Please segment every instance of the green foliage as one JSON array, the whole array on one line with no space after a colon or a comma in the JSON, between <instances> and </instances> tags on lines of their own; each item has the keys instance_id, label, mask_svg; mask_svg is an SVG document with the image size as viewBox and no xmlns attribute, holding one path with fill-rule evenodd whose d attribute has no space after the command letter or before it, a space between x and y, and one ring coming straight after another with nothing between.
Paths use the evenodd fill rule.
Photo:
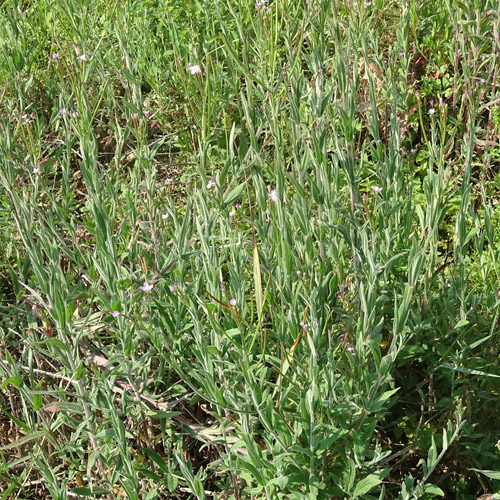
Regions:
<instances>
[{"instance_id":1,"label":"green foliage","mask_svg":"<svg viewBox=\"0 0 500 500\"><path fill-rule=\"evenodd\" d=\"M498 135L500 131L497 82L500 47L496 6L489 0L391 2L187 1L6 1L0 6L1 42L0 77L6 82L0 102L0 427L7 429L0 443L2 500L13 494L141 499L186 498L281 499L474 498L483 493L499 493L498 405L499 235Z\"/></svg>"}]
</instances>

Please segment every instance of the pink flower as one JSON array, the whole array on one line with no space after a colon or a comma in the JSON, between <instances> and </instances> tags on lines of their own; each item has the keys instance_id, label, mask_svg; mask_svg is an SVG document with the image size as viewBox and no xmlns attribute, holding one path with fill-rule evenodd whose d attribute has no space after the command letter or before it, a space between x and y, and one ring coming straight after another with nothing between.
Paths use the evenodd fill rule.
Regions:
<instances>
[{"instance_id":1,"label":"pink flower","mask_svg":"<svg viewBox=\"0 0 500 500\"><path fill-rule=\"evenodd\" d=\"M191 65L189 62L188 66L189 70L190 71L192 75L194 75L198 73L201 73L201 69L199 65L195 64L196 65Z\"/></svg>"},{"instance_id":2,"label":"pink flower","mask_svg":"<svg viewBox=\"0 0 500 500\"><path fill-rule=\"evenodd\" d=\"M430 108L428 111L429 114L431 115L435 114L435 110L434 108Z\"/></svg>"},{"instance_id":3,"label":"pink flower","mask_svg":"<svg viewBox=\"0 0 500 500\"><path fill-rule=\"evenodd\" d=\"M234 307L234 305L235 307L237 303L236 299L232 298L234 299L232 299L229 301L230 305Z\"/></svg>"},{"instance_id":4,"label":"pink flower","mask_svg":"<svg viewBox=\"0 0 500 500\"><path fill-rule=\"evenodd\" d=\"M300 270L297 270L296 272L297 276L300 276L302 274Z\"/></svg>"},{"instance_id":5,"label":"pink flower","mask_svg":"<svg viewBox=\"0 0 500 500\"><path fill-rule=\"evenodd\" d=\"M279 196L274 189L268 195L273 202L277 202L279 198Z\"/></svg>"},{"instance_id":6,"label":"pink flower","mask_svg":"<svg viewBox=\"0 0 500 500\"><path fill-rule=\"evenodd\" d=\"M140 289L144 291L144 292L148 292L152 290L153 289L153 285L147 282L147 281L143 284L145 285L140 286Z\"/></svg>"},{"instance_id":7,"label":"pink flower","mask_svg":"<svg viewBox=\"0 0 500 500\"><path fill-rule=\"evenodd\" d=\"M62 108L61 110L60 108L60 114L65 115L67 112L66 108Z\"/></svg>"},{"instance_id":8,"label":"pink flower","mask_svg":"<svg viewBox=\"0 0 500 500\"><path fill-rule=\"evenodd\" d=\"M138 113L131 113L131 117L133 118L137 118L138 117Z\"/></svg>"},{"instance_id":9,"label":"pink flower","mask_svg":"<svg viewBox=\"0 0 500 500\"><path fill-rule=\"evenodd\" d=\"M164 220L168 219L169 215L168 213L165 213L161 215L161 218Z\"/></svg>"},{"instance_id":10,"label":"pink flower","mask_svg":"<svg viewBox=\"0 0 500 500\"><path fill-rule=\"evenodd\" d=\"M86 55L87 54L83 54L79 56L77 56L78 61L79 60L86 61L88 61L88 59Z\"/></svg>"},{"instance_id":11,"label":"pink flower","mask_svg":"<svg viewBox=\"0 0 500 500\"><path fill-rule=\"evenodd\" d=\"M169 287L169 288L172 293L178 288L178 284L176 283L173 284L173 285Z\"/></svg>"},{"instance_id":12,"label":"pink flower","mask_svg":"<svg viewBox=\"0 0 500 500\"><path fill-rule=\"evenodd\" d=\"M380 193L382 190L382 188L378 186L375 186L372 188L375 193Z\"/></svg>"},{"instance_id":13,"label":"pink flower","mask_svg":"<svg viewBox=\"0 0 500 500\"><path fill-rule=\"evenodd\" d=\"M116 318L120 316L121 313L120 312L115 310L114 312L113 310L112 316Z\"/></svg>"},{"instance_id":14,"label":"pink flower","mask_svg":"<svg viewBox=\"0 0 500 500\"><path fill-rule=\"evenodd\" d=\"M57 60L59 56L58 52L54 52L53 54L52 52L52 58L55 60Z\"/></svg>"},{"instance_id":15,"label":"pink flower","mask_svg":"<svg viewBox=\"0 0 500 500\"><path fill-rule=\"evenodd\" d=\"M32 173L35 174L39 173L39 168L33 168Z\"/></svg>"}]
</instances>

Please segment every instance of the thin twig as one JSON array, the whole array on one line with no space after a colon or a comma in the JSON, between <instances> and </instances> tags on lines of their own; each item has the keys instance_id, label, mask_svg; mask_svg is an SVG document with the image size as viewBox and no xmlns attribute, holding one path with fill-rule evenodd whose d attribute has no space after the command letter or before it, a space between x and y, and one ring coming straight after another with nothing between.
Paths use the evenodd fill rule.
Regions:
<instances>
[{"instance_id":1,"label":"thin twig","mask_svg":"<svg viewBox=\"0 0 500 500\"><path fill-rule=\"evenodd\" d=\"M2 104L5 94L7 86L8 86L8 82L5 82L4 87L2 93L2 95L0 97L0 105Z\"/></svg>"},{"instance_id":2,"label":"thin twig","mask_svg":"<svg viewBox=\"0 0 500 500\"><path fill-rule=\"evenodd\" d=\"M51 372L35 368L31 368L27 366L16 364L16 368L21 369L29 373L31 372L43 375L46 375L51 377L69 382L74 382L73 378L67 377L66 376ZM0 359L0 364L3 364L7 366L11 364L6 360Z\"/></svg>"}]
</instances>

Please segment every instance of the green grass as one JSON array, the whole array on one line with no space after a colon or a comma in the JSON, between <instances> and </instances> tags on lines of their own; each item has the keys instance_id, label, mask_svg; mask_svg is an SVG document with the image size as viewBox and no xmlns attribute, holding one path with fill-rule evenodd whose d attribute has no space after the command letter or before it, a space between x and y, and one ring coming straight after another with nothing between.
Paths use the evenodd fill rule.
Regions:
<instances>
[{"instance_id":1,"label":"green grass","mask_svg":"<svg viewBox=\"0 0 500 500\"><path fill-rule=\"evenodd\" d=\"M6 0L1 4L0 131L0 499L124 498L142 500L165 499L474 499L484 493L500 493L498 328L500 318L498 108L499 13L496 1L304 1L158 0L97 2L85 0Z\"/></svg>"}]
</instances>

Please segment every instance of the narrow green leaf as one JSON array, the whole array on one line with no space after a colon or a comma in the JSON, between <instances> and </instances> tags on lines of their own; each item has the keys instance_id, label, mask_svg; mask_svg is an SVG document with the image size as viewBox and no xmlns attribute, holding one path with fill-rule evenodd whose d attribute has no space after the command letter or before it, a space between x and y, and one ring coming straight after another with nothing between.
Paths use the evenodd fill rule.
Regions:
<instances>
[{"instance_id":1,"label":"narrow green leaf","mask_svg":"<svg viewBox=\"0 0 500 500\"><path fill-rule=\"evenodd\" d=\"M74 493L78 495L86 496L99 495L104 495L112 493L108 490L102 488L96 487L92 489L88 487L77 487L70 490Z\"/></svg>"},{"instance_id":2,"label":"narrow green leaf","mask_svg":"<svg viewBox=\"0 0 500 500\"><path fill-rule=\"evenodd\" d=\"M473 468L468 469L473 471L478 472L492 479L500 480L500 471L484 470Z\"/></svg>"},{"instance_id":3,"label":"narrow green leaf","mask_svg":"<svg viewBox=\"0 0 500 500\"><path fill-rule=\"evenodd\" d=\"M254 286L256 298L257 312L259 319L260 319L262 312L263 301L262 286L261 275L260 262L258 250L257 246L254 240L253 251L253 266L254 282Z\"/></svg>"},{"instance_id":4,"label":"narrow green leaf","mask_svg":"<svg viewBox=\"0 0 500 500\"><path fill-rule=\"evenodd\" d=\"M10 384L11 384L15 387L21 387L23 383L22 379L20 377L16 376L12 376L7 379L0 385L0 389L3 389Z\"/></svg>"},{"instance_id":5,"label":"narrow green leaf","mask_svg":"<svg viewBox=\"0 0 500 500\"><path fill-rule=\"evenodd\" d=\"M143 448L143 450L150 459L166 474L170 474L169 468L168 467L164 460L159 454L152 450L151 449Z\"/></svg>"},{"instance_id":6,"label":"narrow green leaf","mask_svg":"<svg viewBox=\"0 0 500 500\"><path fill-rule=\"evenodd\" d=\"M424 489L425 491L425 493L427 493L444 497L445 494L443 490L437 486L430 484L426 484Z\"/></svg>"},{"instance_id":7,"label":"narrow green leaf","mask_svg":"<svg viewBox=\"0 0 500 500\"><path fill-rule=\"evenodd\" d=\"M16 447L21 446L33 440L48 436L47 435L47 431L43 430L39 431L36 431L22 438L17 441L11 443L0 448L0 451L16 448Z\"/></svg>"},{"instance_id":8,"label":"narrow green leaf","mask_svg":"<svg viewBox=\"0 0 500 500\"><path fill-rule=\"evenodd\" d=\"M366 477L357 483L356 487L353 494L353 499L365 494L369 492L374 488L381 483L384 478L390 471L390 469L384 469L375 474L371 474Z\"/></svg>"},{"instance_id":9,"label":"narrow green leaf","mask_svg":"<svg viewBox=\"0 0 500 500\"><path fill-rule=\"evenodd\" d=\"M241 183L229 192L224 195L224 201L223 201L225 206L229 206L230 205L239 199L245 187L245 183Z\"/></svg>"},{"instance_id":10,"label":"narrow green leaf","mask_svg":"<svg viewBox=\"0 0 500 500\"><path fill-rule=\"evenodd\" d=\"M485 372L479 370L469 369L467 368L450 365L440 364L442 365L437 366L434 371L435 371L441 368L447 369L449 370L467 374L483 376L493 378L500 378L500 375L493 374Z\"/></svg>"}]
</instances>

